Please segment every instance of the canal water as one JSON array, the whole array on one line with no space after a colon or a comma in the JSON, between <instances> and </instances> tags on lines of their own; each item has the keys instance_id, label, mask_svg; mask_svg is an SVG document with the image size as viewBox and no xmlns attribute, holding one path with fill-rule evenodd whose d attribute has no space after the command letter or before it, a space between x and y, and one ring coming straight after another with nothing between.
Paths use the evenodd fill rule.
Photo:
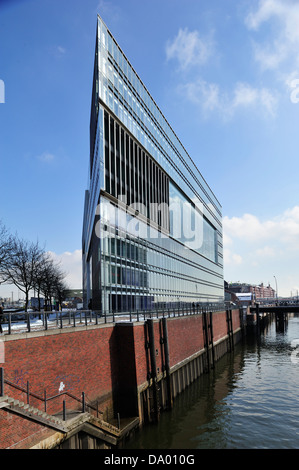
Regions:
<instances>
[{"instance_id":1,"label":"canal water","mask_svg":"<svg viewBox=\"0 0 299 470\"><path fill-rule=\"evenodd\" d=\"M229 353L216 363L215 368L208 374L204 374L185 391L175 399L172 411L162 413L158 424L147 425L126 444L126 449L299 449L299 316L290 315L284 329L278 329L273 320L258 337L247 334L243 342L235 346L234 353Z\"/></svg>"}]
</instances>

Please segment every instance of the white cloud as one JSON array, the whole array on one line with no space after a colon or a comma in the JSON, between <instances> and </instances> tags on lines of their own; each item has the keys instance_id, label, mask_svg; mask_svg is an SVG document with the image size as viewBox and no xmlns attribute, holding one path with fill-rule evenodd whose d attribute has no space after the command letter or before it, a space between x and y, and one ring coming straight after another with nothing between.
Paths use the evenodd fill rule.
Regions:
<instances>
[{"instance_id":1,"label":"white cloud","mask_svg":"<svg viewBox=\"0 0 299 470\"><path fill-rule=\"evenodd\" d=\"M54 252L49 252L54 261L58 262L61 268L66 274L66 279L65 277L66 282L71 289L82 288L82 251L78 249L72 252L65 252L61 254L57 254Z\"/></svg>"},{"instance_id":2,"label":"white cloud","mask_svg":"<svg viewBox=\"0 0 299 470\"><path fill-rule=\"evenodd\" d=\"M206 63L212 54L214 48L213 44L213 40L211 36L205 38L201 38L198 31L189 31L188 28L182 29L180 28L176 37L171 41L167 41L166 48L166 54L167 60L174 59L178 61L180 69L184 70L193 65L202 65Z\"/></svg>"},{"instance_id":3,"label":"white cloud","mask_svg":"<svg viewBox=\"0 0 299 470\"><path fill-rule=\"evenodd\" d=\"M299 206L295 206L286 210L281 214L270 219L262 220L252 214L244 214L240 217L223 217L224 268L226 281L235 281L240 279L244 282L258 283L263 282L274 282L274 274L279 281L279 294L288 296L299 282L299 272L296 261L299 254Z\"/></svg>"},{"instance_id":4,"label":"white cloud","mask_svg":"<svg viewBox=\"0 0 299 470\"><path fill-rule=\"evenodd\" d=\"M257 111L265 116L272 117L276 116L276 111L278 100L278 96L266 88L260 88L254 87L247 83L238 82L231 93L222 92L217 84L213 83L208 83L200 78L197 80L180 86L180 91L193 103L201 107L203 113L206 117L213 112L216 112L226 119L230 119L240 110L246 110L251 109Z\"/></svg>"},{"instance_id":5,"label":"white cloud","mask_svg":"<svg viewBox=\"0 0 299 470\"><path fill-rule=\"evenodd\" d=\"M271 25L273 29L273 33L267 41L262 44L255 42L254 44L255 58L264 69L276 69L285 61L289 59L293 62L299 63L299 30L298 26L299 22L299 5L297 1L287 0L260 0L257 10L248 14L245 23L250 30L259 31L263 24L271 21Z\"/></svg>"},{"instance_id":6,"label":"white cloud","mask_svg":"<svg viewBox=\"0 0 299 470\"><path fill-rule=\"evenodd\" d=\"M54 160L55 156L52 154L48 152L46 152L42 153L43 154L37 156L37 159L43 162L50 162Z\"/></svg>"},{"instance_id":7,"label":"white cloud","mask_svg":"<svg viewBox=\"0 0 299 470\"><path fill-rule=\"evenodd\" d=\"M58 53L62 55L64 55L66 53L66 49L64 47L60 46L58 46L57 49Z\"/></svg>"},{"instance_id":8,"label":"white cloud","mask_svg":"<svg viewBox=\"0 0 299 470\"><path fill-rule=\"evenodd\" d=\"M288 247L299 249L299 206L295 206L294 208L288 209L282 214L270 220L261 221L255 216L251 214L245 214L241 217L223 217L223 228L227 236L231 238L236 238L252 242L270 240L278 241Z\"/></svg>"},{"instance_id":9,"label":"white cloud","mask_svg":"<svg viewBox=\"0 0 299 470\"><path fill-rule=\"evenodd\" d=\"M242 257L238 254L234 253L230 250L228 249L224 249L223 251L223 255L224 265L226 266L230 265L237 266L241 265L243 261Z\"/></svg>"}]
</instances>

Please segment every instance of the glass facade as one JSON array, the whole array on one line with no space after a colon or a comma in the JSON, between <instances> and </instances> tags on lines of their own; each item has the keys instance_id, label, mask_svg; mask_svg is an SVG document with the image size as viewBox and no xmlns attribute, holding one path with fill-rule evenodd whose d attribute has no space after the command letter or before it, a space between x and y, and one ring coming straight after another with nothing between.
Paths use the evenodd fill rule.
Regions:
<instances>
[{"instance_id":1,"label":"glass facade","mask_svg":"<svg viewBox=\"0 0 299 470\"><path fill-rule=\"evenodd\" d=\"M82 242L83 254L83 287L86 306L91 298L93 308L103 311L130 311L171 306L184 303L203 302L222 302L224 298L222 255L222 225L221 206L213 193L102 20L98 16L90 127L90 142L89 187L85 195L85 201Z\"/></svg>"}]
</instances>

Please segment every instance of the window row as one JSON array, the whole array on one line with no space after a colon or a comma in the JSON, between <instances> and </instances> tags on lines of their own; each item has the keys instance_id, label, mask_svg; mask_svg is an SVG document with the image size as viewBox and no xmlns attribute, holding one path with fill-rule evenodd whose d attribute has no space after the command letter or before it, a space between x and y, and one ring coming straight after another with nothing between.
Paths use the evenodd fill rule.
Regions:
<instances>
[{"instance_id":1,"label":"window row","mask_svg":"<svg viewBox=\"0 0 299 470\"><path fill-rule=\"evenodd\" d=\"M164 171L160 168L112 117L105 110L104 115L105 170L105 191L136 209L143 215L165 229L169 230L169 220L168 213L166 206L169 202L169 181L167 176Z\"/></svg>"}]
</instances>

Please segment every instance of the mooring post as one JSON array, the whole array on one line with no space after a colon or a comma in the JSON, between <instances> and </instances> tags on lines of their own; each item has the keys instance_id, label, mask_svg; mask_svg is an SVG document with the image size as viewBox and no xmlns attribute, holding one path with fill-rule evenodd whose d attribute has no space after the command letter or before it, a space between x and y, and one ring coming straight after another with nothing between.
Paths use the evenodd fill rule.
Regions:
<instances>
[{"instance_id":1,"label":"mooring post","mask_svg":"<svg viewBox=\"0 0 299 470\"><path fill-rule=\"evenodd\" d=\"M168 403L168 407L170 410L173 406L173 400L172 387L170 370L169 351L168 339L167 318L163 316L162 320L163 342L164 355L165 361L166 381L167 389Z\"/></svg>"},{"instance_id":2,"label":"mooring post","mask_svg":"<svg viewBox=\"0 0 299 470\"><path fill-rule=\"evenodd\" d=\"M209 316L210 324L209 322L210 336L210 341L212 352L212 368L216 367L215 366L215 355L214 346L213 329L213 313L214 312L210 311Z\"/></svg>"},{"instance_id":3,"label":"mooring post","mask_svg":"<svg viewBox=\"0 0 299 470\"><path fill-rule=\"evenodd\" d=\"M155 349L154 336L154 320L152 319L148 319L147 322L148 331L149 345L150 356L151 368L151 375L153 391L154 417L155 421L159 422L159 418L160 412L158 402L158 391L157 382L156 359Z\"/></svg>"},{"instance_id":4,"label":"mooring post","mask_svg":"<svg viewBox=\"0 0 299 470\"><path fill-rule=\"evenodd\" d=\"M204 347L206 350L206 355L207 365L206 367L208 373L210 370L209 344L208 337L208 331L207 318L205 309L203 309L202 314L202 324L204 340Z\"/></svg>"},{"instance_id":5,"label":"mooring post","mask_svg":"<svg viewBox=\"0 0 299 470\"><path fill-rule=\"evenodd\" d=\"M259 334L260 330L260 322L259 309L259 305L260 304L256 303L256 321L257 331Z\"/></svg>"}]
</instances>

